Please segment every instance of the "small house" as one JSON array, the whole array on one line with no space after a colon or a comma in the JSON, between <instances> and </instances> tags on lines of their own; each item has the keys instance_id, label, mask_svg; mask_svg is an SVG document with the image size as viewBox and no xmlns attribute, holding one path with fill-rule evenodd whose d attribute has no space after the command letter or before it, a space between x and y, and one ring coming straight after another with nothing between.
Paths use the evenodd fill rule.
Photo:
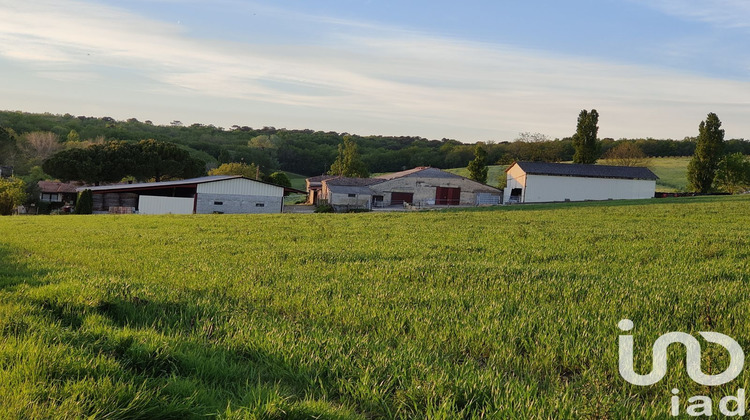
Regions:
<instances>
[{"instance_id":1,"label":"small house","mask_svg":"<svg viewBox=\"0 0 750 420\"><path fill-rule=\"evenodd\" d=\"M55 181L40 181L37 183L39 190L39 201L49 203L68 203L75 204L77 197L77 189L83 185L79 183L66 183Z\"/></svg>"},{"instance_id":2,"label":"small house","mask_svg":"<svg viewBox=\"0 0 750 420\"><path fill-rule=\"evenodd\" d=\"M306 179L306 186L308 198L307 202L308 204L317 205L321 197L322 185L322 181L330 179L337 177L334 175L320 175L312 177Z\"/></svg>"}]
</instances>

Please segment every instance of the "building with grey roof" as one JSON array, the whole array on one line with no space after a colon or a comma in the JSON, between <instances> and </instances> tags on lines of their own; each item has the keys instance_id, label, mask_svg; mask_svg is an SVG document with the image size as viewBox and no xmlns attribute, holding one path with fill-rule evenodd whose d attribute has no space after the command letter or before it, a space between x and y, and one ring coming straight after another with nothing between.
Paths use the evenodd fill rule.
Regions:
<instances>
[{"instance_id":1,"label":"building with grey roof","mask_svg":"<svg viewBox=\"0 0 750 420\"><path fill-rule=\"evenodd\" d=\"M409 170L381 175L371 178L353 178L335 177L321 180L322 186L318 196L334 207L338 211L357 209L365 209L398 207L402 208L406 206L420 208L440 206L470 206L500 204L502 199L502 191L455 174L431 167L419 167Z\"/></svg>"},{"instance_id":2,"label":"building with grey roof","mask_svg":"<svg viewBox=\"0 0 750 420\"><path fill-rule=\"evenodd\" d=\"M94 212L157 214L202 214L219 213L236 214L259 213L280 213L283 209L283 196L288 193L304 193L294 189L234 175L218 175L173 181L113 185L79 188L78 190L88 189L92 191Z\"/></svg>"},{"instance_id":3,"label":"building with grey roof","mask_svg":"<svg viewBox=\"0 0 750 420\"><path fill-rule=\"evenodd\" d=\"M506 186L504 196L504 203L531 203L575 201L654 198L655 184L658 177L646 167L633 167L535 162L515 162L506 171Z\"/></svg>"}]
</instances>

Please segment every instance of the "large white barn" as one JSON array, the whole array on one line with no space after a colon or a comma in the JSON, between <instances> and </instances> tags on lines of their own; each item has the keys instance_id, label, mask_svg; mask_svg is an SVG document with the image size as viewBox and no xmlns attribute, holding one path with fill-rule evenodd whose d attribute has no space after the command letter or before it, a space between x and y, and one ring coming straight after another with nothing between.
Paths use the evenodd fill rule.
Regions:
<instances>
[{"instance_id":1,"label":"large white barn","mask_svg":"<svg viewBox=\"0 0 750 420\"><path fill-rule=\"evenodd\" d=\"M600 200L653 198L655 193L655 184L658 177L646 167L632 167L534 162L517 162L506 169L507 181L504 196L504 203L531 203Z\"/></svg>"},{"instance_id":2,"label":"large white barn","mask_svg":"<svg viewBox=\"0 0 750 420\"><path fill-rule=\"evenodd\" d=\"M103 212L153 214L204 214L217 213L236 214L259 213L280 213L283 209L283 198L286 192L303 192L297 190L242 177L221 175L173 181L78 188L79 190L90 189L93 194L93 212Z\"/></svg>"}]
</instances>

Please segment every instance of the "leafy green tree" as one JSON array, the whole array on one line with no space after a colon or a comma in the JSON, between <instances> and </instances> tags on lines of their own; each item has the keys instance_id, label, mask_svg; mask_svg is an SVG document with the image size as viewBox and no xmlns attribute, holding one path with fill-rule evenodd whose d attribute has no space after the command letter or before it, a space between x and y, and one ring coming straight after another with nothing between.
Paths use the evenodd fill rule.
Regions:
<instances>
[{"instance_id":1,"label":"leafy green tree","mask_svg":"<svg viewBox=\"0 0 750 420\"><path fill-rule=\"evenodd\" d=\"M120 141L115 141L102 144L92 144L87 147L66 149L53 155L43 163L42 168L48 174L63 181L77 180L98 185L102 182L117 182L128 176L133 176L138 179L155 179L157 182L166 178L190 178L205 174L205 163L190 156L189 152L174 144L152 140L144 140L136 144Z\"/></svg>"},{"instance_id":2,"label":"leafy green tree","mask_svg":"<svg viewBox=\"0 0 750 420\"><path fill-rule=\"evenodd\" d=\"M132 148L126 148L118 142L103 144L94 144L84 148L74 148L61 151L53 155L42 163L42 168L46 174L63 181L81 181L92 184L98 185L103 182L117 182L127 175L134 169L135 160L125 153L133 153Z\"/></svg>"},{"instance_id":3,"label":"leafy green tree","mask_svg":"<svg viewBox=\"0 0 750 420\"><path fill-rule=\"evenodd\" d=\"M43 171L51 176L64 182L76 180L91 182L86 171L92 167L91 161L93 154L88 148L74 148L61 151L53 155L42 163L42 167ZM98 178L92 182L101 182Z\"/></svg>"},{"instance_id":4,"label":"leafy green tree","mask_svg":"<svg viewBox=\"0 0 750 420\"><path fill-rule=\"evenodd\" d=\"M13 165L15 162L15 158L18 152L16 137L12 130L0 127L0 165Z\"/></svg>"},{"instance_id":5,"label":"leafy green tree","mask_svg":"<svg viewBox=\"0 0 750 420\"><path fill-rule=\"evenodd\" d=\"M26 186L23 180L19 178L0 178L0 215L11 215L17 206L23 204L26 198L26 191L25 193Z\"/></svg>"},{"instance_id":6,"label":"leafy green tree","mask_svg":"<svg viewBox=\"0 0 750 420\"><path fill-rule=\"evenodd\" d=\"M78 194L75 209L75 214L92 214L93 210L93 195L91 190L87 189Z\"/></svg>"},{"instance_id":7,"label":"leafy green tree","mask_svg":"<svg viewBox=\"0 0 750 420\"><path fill-rule=\"evenodd\" d=\"M89 146L90 150L96 155L91 158L106 164L102 167L98 168L99 176L103 181L110 182L118 182L129 176L136 178L135 173L138 167L141 157L141 152L139 145L123 141L112 141L101 145L97 144Z\"/></svg>"},{"instance_id":8,"label":"leafy green tree","mask_svg":"<svg viewBox=\"0 0 750 420\"><path fill-rule=\"evenodd\" d=\"M481 183L486 183L488 174L488 167L486 163L486 159L487 153L485 149L478 143L475 147L474 154L475 158L470 162L467 167L469 174L470 179L474 180Z\"/></svg>"},{"instance_id":9,"label":"leafy green tree","mask_svg":"<svg viewBox=\"0 0 750 420\"><path fill-rule=\"evenodd\" d=\"M735 153L724 156L718 165L715 180L715 184L719 190L733 194L739 193L747 190L750 186L750 162L744 154L740 153Z\"/></svg>"},{"instance_id":10,"label":"leafy green tree","mask_svg":"<svg viewBox=\"0 0 750 420\"><path fill-rule=\"evenodd\" d=\"M217 160L220 163L218 164L231 163L232 159L231 154L225 149L221 149L221 150L218 155Z\"/></svg>"},{"instance_id":11,"label":"leafy green tree","mask_svg":"<svg viewBox=\"0 0 750 420\"><path fill-rule=\"evenodd\" d=\"M262 149L262 150L269 149L275 149L278 136L274 134L275 135L260 135L253 138L248 142L248 147Z\"/></svg>"},{"instance_id":12,"label":"leafy green tree","mask_svg":"<svg viewBox=\"0 0 750 420\"><path fill-rule=\"evenodd\" d=\"M281 186L287 187L291 187L291 182L285 172L278 171L271 174L268 179L271 183Z\"/></svg>"},{"instance_id":13,"label":"leafy green tree","mask_svg":"<svg viewBox=\"0 0 750 420\"><path fill-rule=\"evenodd\" d=\"M332 165L328 173L332 175L337 175L347 177L357 177L366 178L370 176L369 172L365 164L362 160L359 154L356 143L352 140L351 136L345 136L342 143L338 147L338 155L335 161Z\"/></svg>"},{"instance_id":14,"label":"leafy green tree","mask_svg":"<svg viewBox=\"0 0 750 420\"><path fill-rule=\"evenodd\" d=\"M597 137L598 133L598 120L599 114L594 108L590 112L586 110L581 111L578 118L577 130L573 138L573 144L575 148L575 153L573 157L573 162L583 164L592 164L596 163L600 148Z\"/></svg>"},{"instance_id":15,"label":"leafy green tree","mask_svg":"<svg viewBox=\"0 0 750 420\"><path fill-rule=\"evenodd\" d=\"M187 178L199 176L205 173L205 163L190 156L189 152L172 143L158 141L151 139L147 140L141 140L138 144L139 152L137 156L137 169L131 174L140 179L154 179L157 183L163 179L174 178Z\"/></svg>"},{"instance_id":16,"label":"leafy green tree","mask_svg":"<svg viewBox=\"0 0 750 420\"><path fill-rule=\"evenodd\" d=\"M253 164L248 165L244 163L234 162L232 163L225 163L216 168L213 169L208 172L209 175L238 175L246 177L246 178L255 179L262 176L257 165Z\"/></svg>"},{"instance_id":17,"label":"leafy green tree","mask_svg":"<svg viewBox=\"0 0 750 420\"><path fill-rule=\"evenodd\" d=\"M691 190L696 192L705 193L711 191L718 165L722 157L724 142L724 131L721 127L721 122L715 113L709 113L705 121L702 121L699 126L699 135L696 141L696 146L694 155L688 166L688 185Z\"/></svg>"},{"instance_id":18,"label":"leafy green tree","mask_svg":"<svg viewBox=\"0 0 750 420\"><path fill-rule=\"evenodd\" d=\"M44 172L40 166L33 166L27 175L21 177L26 184L26 193L27 197L24 204L38 204L40 199L40 194L41 192L38 183L40 181L50 179L50 176Z\"/></svg>"},{"instance_id":19,"label":"leafy green tree","mask_svg":"<svg viewBox=\"0 0 750 420\"><path fill-rule=\"evenodd\" d=\"M81 141L80 136L77 131L73 129L72 131L71 129L67 136L67 142L77 142Z\"/></svg>"}]
</instances>

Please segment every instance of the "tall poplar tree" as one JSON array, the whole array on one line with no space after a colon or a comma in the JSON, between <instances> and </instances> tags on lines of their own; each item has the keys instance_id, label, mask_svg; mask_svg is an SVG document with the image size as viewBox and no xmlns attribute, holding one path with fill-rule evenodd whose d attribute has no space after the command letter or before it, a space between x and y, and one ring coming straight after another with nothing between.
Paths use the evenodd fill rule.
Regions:
<instances>
[{"instance_id":1,"label":"tall poplar tree","mask_svg":"<svg viewBox=\"0 0 750 420\"><path fill-rule=\"evenodd\" d=\"M699 135L696 142L696 147L694 155L688 166L688 175L687 173L689 188L693 191L703 193L711 191L717 169L722 157L724 146L724 131L721 127L721 122L715 113L709 113L705 121L702 121L699 126Z\"/></svg>"},{"instance_id":2,"label":"tall poplar tree","mask_svg":"<svg viewBox=\"0 0 750 420\"><path fill-rule=\"evenodd\" d=\"M598 132L598 120L599 114L594 108L590 112L586 110L581 111L578 118L577 130L573 137L573 144L575 149L575 153L573 159L573 163L588 164L595 164L600 150L600 145L597 138Z\"/></svg>"},{"instance_id":3,"label":"tall poplar tree","mask_svg":"<svg viewBox=\"0 0 750 420\"><path fill-rule=\"evenodd\" d=\"M482 183L486 183L488 174L488 168L486 163L486 159L487 153L483 147L479 144L477 144L474 151L475 159L470 161L467 168L469 172L469 178L478 182Z\"/></svg>"}]
</instances>

